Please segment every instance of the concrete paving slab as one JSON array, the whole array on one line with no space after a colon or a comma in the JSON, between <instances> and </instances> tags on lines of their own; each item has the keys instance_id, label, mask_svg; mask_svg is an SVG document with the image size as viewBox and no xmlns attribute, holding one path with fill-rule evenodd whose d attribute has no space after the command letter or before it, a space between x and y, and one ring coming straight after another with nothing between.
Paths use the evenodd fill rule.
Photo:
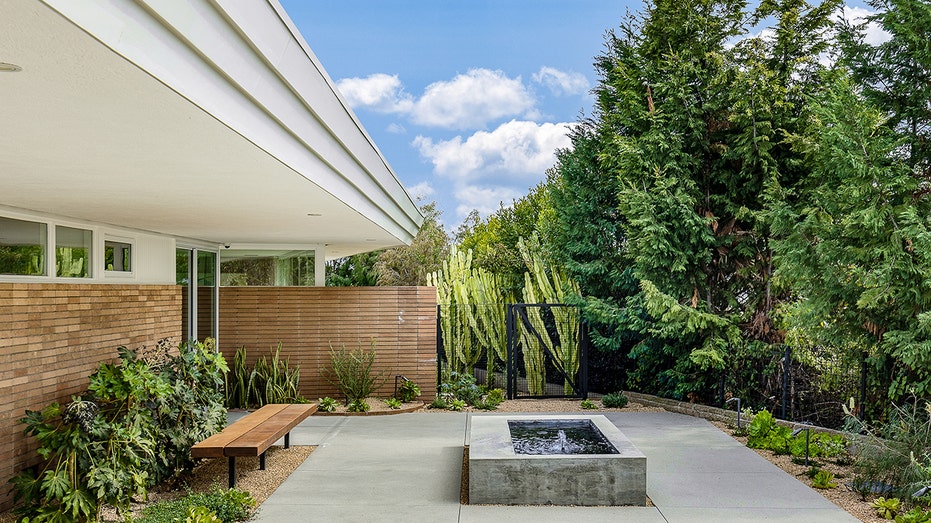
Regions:
<instances>
[{"instance_id":1,"label":"concrete paving slab","mask_svg":"<svg viewBox=\"0 0 931 523\"><path fill-rule=\"evenodd\" d=\"M320 446L263 505L255 521L282 522L322 520L348 522L393 521L466 522L615 521L652 522L753 521L857 521L845 512L704 420L674 413L621 413L605 413L647 457L647 491L655 507L460 506L458 500L463 438L467 419L463 413L435 414L416 413L382 417L311 417L292 431L292 441Z\"/></svg>"},{"instance_id":2,"label":"concrete paving slab","mask_svg":"<svg viewBox=\"0 0 931 523\"><path fill-rule=\"evenodd\" d=\"M669 523L708 523L737 522L756 522L761 521L791 523L856 523L858 519L835 507L835 509L802 509L784 508L778 509L764 508L666 508L661 512Z\"/></svg>"}]
</instances>

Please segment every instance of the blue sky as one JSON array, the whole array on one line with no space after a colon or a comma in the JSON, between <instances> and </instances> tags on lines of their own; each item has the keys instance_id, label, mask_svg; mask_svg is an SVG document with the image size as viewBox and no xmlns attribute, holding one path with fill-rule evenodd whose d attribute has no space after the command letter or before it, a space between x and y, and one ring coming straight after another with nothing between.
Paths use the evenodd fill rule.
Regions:
<instances>
[{"instance_id":1,"label":"blue sky","mask_svg":"<svg viewBox=\"0 0 931 523\"><path fill-rule=\"evenodd\" d=\"M410 194L439 204L447 230L454 230L470 210L477 209L484 216L519 197L545 178L545 170L554 164L553 150L570 145L565 130L583 114L590 115L592 100L589 92L597 80L592 64L595 56L602 52L605 32L620 25L627 12L641 8L641 1L610 0L281 0L282 4Z\"/></svg>"}]
</instances>

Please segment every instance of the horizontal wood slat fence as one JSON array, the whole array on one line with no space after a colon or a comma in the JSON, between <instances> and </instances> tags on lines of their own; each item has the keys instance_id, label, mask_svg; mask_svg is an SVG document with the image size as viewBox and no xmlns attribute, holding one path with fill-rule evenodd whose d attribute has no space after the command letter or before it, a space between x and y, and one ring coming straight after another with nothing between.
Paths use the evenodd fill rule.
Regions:
<instances>
[{"instance_id":1,"label":"horizontal wood slat fence","mask_svg":"<svg viewBox=\"0 0 931 523\"><path fill-rule=\"evenodd\" d=\"M336 388L321 375L321 369L329 369L331 348L344 346L348 349L370 348L371 339L375 339L376 371L386 371L389 379L376 395L386 397L392 395L395 374L401 374L417 383L425 397L432 400L436 387L436 289L428 287L221 287L220 292L219 346L229 363L239 347L246 347L247 363L250 367L263 355L269 355L281 342L281 357L288 359L290 365L300 365L300 393L309 400L327 396L341 399Z\"/></svg>"}]
</instances>

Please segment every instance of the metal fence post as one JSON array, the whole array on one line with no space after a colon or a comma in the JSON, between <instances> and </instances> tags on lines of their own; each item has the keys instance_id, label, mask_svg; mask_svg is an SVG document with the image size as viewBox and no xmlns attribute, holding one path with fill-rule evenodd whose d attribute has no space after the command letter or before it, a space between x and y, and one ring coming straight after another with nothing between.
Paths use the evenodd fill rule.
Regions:
<instances>
[{"instance_id":1,"label":"metal fence post","mask_svg":"<svg viewBox=\"0 0 931 523\"><path fill-rule=\"evenodd\" d=\"M513 304L507 304L506 309L507 367L507 375L506 379L507 385L507 399L515 399L516 395L516 377L514 355L514 340L515 336L513 314Z\"/></svg>"},{"instance_id":2,"label":"metal fence post","mask_svg":"<svg viewBox=\"0 0 931 523\"><path fill-rule=\"evenodd\" d=\"M781 418L784 420L788 420L786 415L787 409L788 393L789 377L791 365L791 348L787 345L785 348L783 363L783 386L781 408Z\"/></svg>"},{"instance_id":3,"label":"metal fence post","mask_svg":"<svg viewBox=\"0 0 931 523\"><path fill-rule=\"evenodd\" d=\"M868 365L867 361L868 355L868 351L862 351L861 356L861 372L860 389L859 418L861 421L865 421L865 413L866 393L867 383Z\"/></svg>"}]
</instances>

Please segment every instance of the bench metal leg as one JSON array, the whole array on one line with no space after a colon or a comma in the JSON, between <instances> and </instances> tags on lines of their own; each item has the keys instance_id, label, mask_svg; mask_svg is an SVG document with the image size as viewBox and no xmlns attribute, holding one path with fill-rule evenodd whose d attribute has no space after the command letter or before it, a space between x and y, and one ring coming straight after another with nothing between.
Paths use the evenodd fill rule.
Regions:
<instances>
[{"instance_id":1,"label":"bench metal leg","mask_svg":"<svg viewBox=\"0 0 931 523\"><path fill-rule=\"evenodd\" d=\"M228 459L228 478L229 488L234 488L236 485L236 481L237 477L235 463L235 457L231 455Z\"/></svg>"},{"instance_id":2,"label":"bench metal leg","mask_svg":"<svg viewBox=\"0 0 931 523\"><path fill-rule=\"evenodd\" d=\"M259 457L260 465L260 470L265 470L266 468L266 453L264 452L262 453L261 453Z\"/></svg>"},{"instance_id":3,"label":"bench metal leg","mask_svg":"<svg viewBox=\"0 0 931 523\"><path fill-rule=\"evenodd\" d=\"M285 434L284 439L284 448L287 449L290 447L290 432L289 432Z\"/></svg>"}]
</instances>

